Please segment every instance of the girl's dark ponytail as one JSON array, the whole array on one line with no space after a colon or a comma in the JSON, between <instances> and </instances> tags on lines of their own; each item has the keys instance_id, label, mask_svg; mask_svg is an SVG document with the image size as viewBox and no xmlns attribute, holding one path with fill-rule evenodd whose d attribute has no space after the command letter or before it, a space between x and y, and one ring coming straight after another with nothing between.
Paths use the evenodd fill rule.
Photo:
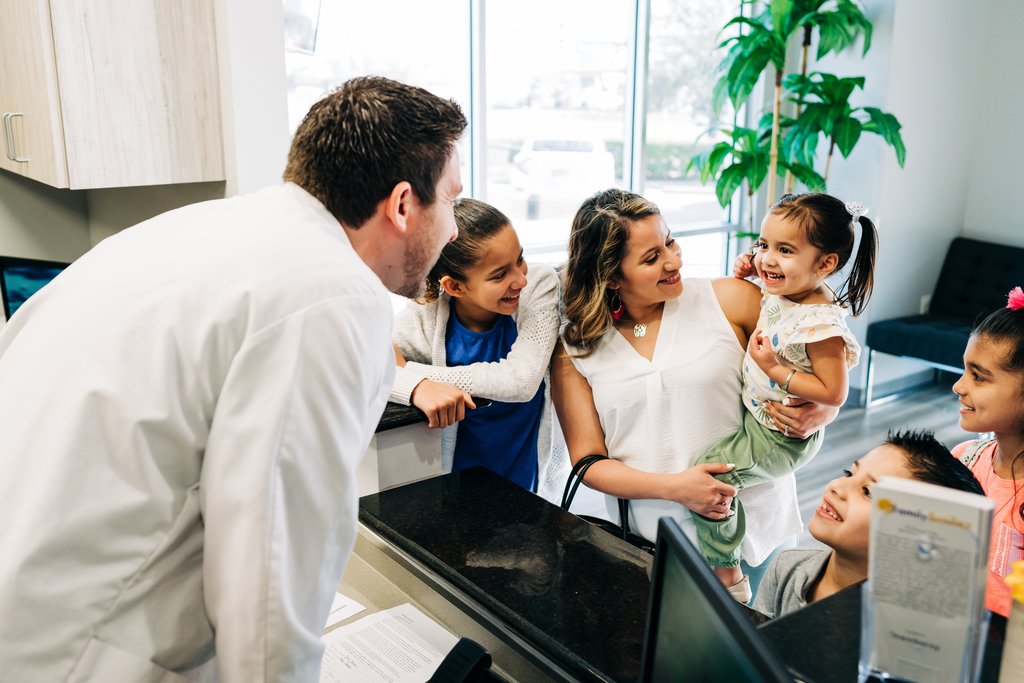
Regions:
<instances>
[{"instance_id":1,"label":"girl's dark ponytail","mask_svg":"<svg viewBox=\"0 0 1024 683\"><path fill-rule=\"evenodd\" d=\"M807 193L796 195L784 195L771 208L772 213L788 220L796 221L806 235L809 242L824 254L835 253L839 260L833 273L841 271L852 258L853 262L847 278L835 293L835 303L850 307L852 315L857 316L863 311L872 293L878 241L877 231L872 221L864 215L865 207L855 202L846 203L830 195L821 193ZM854 257L853 248L856 242L855 223L860 223L862 235L858 250Z\"/></svg>"},{"instance_id":2,"label":"girl's dark ponytail","mask_svg":"<svg viewBox=\"0 0 1024 683\"><path fill-rule=\"evenodd\" d=\"M860 216L858 220L862 230L861 240L847 280L841 296L841 301L849 305L853 316L860 315L870 298L873 291L874 269L877 252L877 231L872 221L865 216Z\"/></svg>"}]
</instances>

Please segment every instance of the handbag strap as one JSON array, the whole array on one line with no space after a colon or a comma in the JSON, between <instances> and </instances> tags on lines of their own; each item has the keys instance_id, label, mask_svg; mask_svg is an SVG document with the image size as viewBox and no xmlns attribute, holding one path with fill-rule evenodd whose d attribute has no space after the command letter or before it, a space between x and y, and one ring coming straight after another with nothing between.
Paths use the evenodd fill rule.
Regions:
<instances>
[{"instance_id":1,"label":"handbag strap","mask_svg":"<svg viewBox=\"0 0 1024 683\"><path fill-rule=\"evenodd\" d=\"M586 472L597 462L607 459L608 455L590 454L580 459L573 465L564 490L561 502L561 507L564 511L569 509L579 486L583 482ZM629 518L629 500L622 498L617 498L620 521L621 535L624 540L630 535Z\"/></svg>"},{"instance_id":2,"label":"handbag strap","mask_svg":"<svg viewBox=\"0 0 1024 683\"><path fill-rule=\"evenodd\" d=\"M586 473L592 465L599 461L608 458L604 455L594 454L590 454L580 459L573 465L564 490L561 502L561 509L568 510L579 486L583 481Z\"/></svg>"},{"instance_id":3,"label":"handbag strap","mask_svg":"<svg viewBox=\"0 0 1024 683\"><path fill-rule=\"evenodd\" d=\"M622 529L622 536L625 540L630 533L629 522L629 499L618 498L618 505L620 520L620 525Z\"/></svg>"}]
</instances>

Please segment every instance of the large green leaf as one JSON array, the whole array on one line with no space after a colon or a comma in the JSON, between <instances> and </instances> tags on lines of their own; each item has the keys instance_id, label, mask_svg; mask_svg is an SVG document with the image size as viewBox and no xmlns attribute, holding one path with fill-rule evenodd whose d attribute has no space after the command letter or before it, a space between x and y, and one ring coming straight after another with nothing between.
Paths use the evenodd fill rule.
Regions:
<instances>
[{"instance_id":1,"label":"large green leaf","mask_svg":"<svg viewBox=\"0 0 1024 683\"><path fill-rule=\"evenodd\" d=\"M720 78L715 84L712 95L712 105L713 111L717 114L721 113L723 107L728 97L728 81L724 78Z\"/></svg>"},{"instance_id":2,"label":"large green leaf","mask_svg":"<svg viewBox=\"0 0 1024 683\"><path fill-rule=\"evenodd\" d=\"M727 142L719 142L707 152L699 155L690 160L690 166L695 167L700 174L700 182L705 183L717 175L720 168L725 160L732 152L732 145Z\"/></svg>"},{"instance_id":3,"label":"large green leaf","mask_svg":"<svg viewBox=\"0 0 1024 683\"><path fill-rule=\"evenodd\" d=\"M867 54L871 45L873 26L871 22L866 16L860 3L853 0L838 0L837 5L837 12L844 16L849 24L856 27L863 38L862 56Z\"/></svg>"},{"instance_id":4,"label":"large green leaf","mask_svg":"<svg viewBox=\"0 0 1024 683\"><path fill-rule=\"evenodd\" d=\"M869 121L864 124L864 130L880 135L889 145L893 147L900 167L904 166L906 155L906 151L900 131L901 125L895 116L874 107L864 107L863 110L869 115Z\"/></svg>"},{"instance_id":5,"label":"large green leaf","mask_svg":"<svg viewBox=\"0 0 1024 683\"><path fill-rule=\"evenodd\" d=\"M811 168L799 163L790 163L786 165L787 170L793 173L794 177L810 191L819 192L823 192L827 190L827 185L825 179Z\"/></svg>"},{"instance_id":6,"label":"large green leaf","mask_svg":"<svg viewBox=\"0 0 1024 683\"><path fill-rule=\"evenodd\" d=\"M782 85L789 94L798 96L792 100L801 103L803 99L810 95L814 95L820 98L820 84L809 76L798 74L788 74L783 77Z\"/></svg>"},{"instance_id":7,"label":"large green leaf","mask_svg":"<svg viewBox=\"0 0 1024 683\"><path fill-rule=\"evenodd\" d=\"M746 172L746 177L749 187L756 191L764 181L768 173L770 161L769 154L765 151L759 151L746 156L747 163L745 168Z\"/></svg>"},{"instance_id":8,"label":"large green leaf","mask_svg":"<svg viewBox=\"0 0 1024 683\"><path fill-rule=\"evenodd\" d=\"M716 185L716 196L721 207L725 208L730 202L736 191L741 185L745 177L745 172L742 166L738 164L733 164L723 170Z\"/></svg>"},{"instance_id":9,"label":"large green leaf","mask_svg":"<svg viewBox=\"0 0 1024 683\"><path fill-rule=\"evenodd\" d=\"M823 100L834 102L847 102L850 96L855 88L863 88L865 81L863 76L855 77L835 78L823 83Z\"/></svg>"},{"instance_id":10,"label":"large green leaf","mask_svg":"<svg viewBox=\"0 0 1024 683\"><path fill-rule=\"evenodd\" d=\"M771 25L775 34L784 40L787 39L791 31L791 27L792 15L794 7L794 0L770 0Z\"/></svg>"},{"instance_id":11,"label":"large green leaf","mask_svg":"<svg viewBox=\"0 0 1024 683\"><path fill-rule=\"evenodd\" d=\"M870 47L872 26L863 11L859 3L852 0L837 0L830 10L819 11L824 2L810 3L801 8L805 11L799 16L798 25L812 25L818 29L818 43L817 56L818 60L830 53L838 53L848 48L855 42L858 35L862 35L864 40L864 55ZM813 11L808 11L813 7Z\"/></svg>"},{"instance_id":12,"label":"large green leaf","mask_svg":"<svg viewBox=\"0 0 1024 683\"><path fill-rule=\"evenodd\" d=\"M733 106L737 109L749 98L761 75L771 61L771 48L762 44L756 46L741 59L736 60L730 70L727 77L729 81L727 91Z\"/></svg>"},{"instance_id":13,"label":"large green leaf","mask_svg":"<svg viewBox=\"0 0 1024 683\"><path fill-rule=\"evenodd\" d=\"M827 104L819 102L812 102L805 105L802 115L805 119L808 130L815 126L826 136L831 136L833 124L832 110Z\"/></svg>"},{"instance_id":14,"label":"large green leaf","mask_svg":"<svg viewBox=\"0 0 1024 683\"><path fill-rule=\"evenodd\" d=\"M833 127L833 138L843 157L847 158L856 144L862 132L862 124L857 118L849 117L836 121Z\"/></svg>"},{"instance_id":15,"label":"large green leaf","mask_svg":"<svg viewBox=\"0 0 1024 683\"><path fill-rule=\"evenodd\" d=\"M815 102L806 107L792 123L789 131L783 142L784 155L788 158L812 166L818 143L822 134L822 124L827 121L827 109L822 105Z\"/></svg>"}]
</instances>

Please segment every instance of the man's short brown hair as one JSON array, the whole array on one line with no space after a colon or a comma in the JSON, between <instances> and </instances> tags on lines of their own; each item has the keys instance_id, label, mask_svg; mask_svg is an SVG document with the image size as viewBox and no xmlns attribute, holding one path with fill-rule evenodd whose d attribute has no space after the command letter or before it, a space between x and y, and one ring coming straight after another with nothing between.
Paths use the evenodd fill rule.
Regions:
<instances>
[{"instance_id":1,"label":"man's short brown hair","mask_svg":"<svg viewBox=\"0 0 1024 683\"><path fill-rule=\"evenodd\" d=\"M349 227L357 228L372 216L379 202L387 197L399 182L408 181L418 201L428 206L434 203L436 186L453 151L453 146L467 125L466 119L457 103L436 96L423 89L380 77L360 77L348 81L313 105L294 135L283 178L298 185L322 202L333 215Z\"/></svg>"}]
</instances>

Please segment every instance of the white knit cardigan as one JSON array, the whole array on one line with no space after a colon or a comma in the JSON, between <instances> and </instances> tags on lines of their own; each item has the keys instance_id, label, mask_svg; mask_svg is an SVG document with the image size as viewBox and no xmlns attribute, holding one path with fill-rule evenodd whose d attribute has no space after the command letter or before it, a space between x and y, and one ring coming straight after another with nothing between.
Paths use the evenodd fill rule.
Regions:
<instances>
[{"instance_id":1,"label":"white knit cardigan","mask_svg":"<svg viewBox=\"0 0 1024 683\"><path fill-rule=\"evenodd\" d=\"M395 317L393 341L407 361L406 367L396 367L396 376L390 398L394 402L409 406L412 391L423 378L454 385L475 397L508 402L525 402L533 398L541 381L545 379L545 392L538 444L538 493L549 499L565 484L565 470L560 464L551 462L551 415L549 363L559 330L559 282L557 274L549 265L535 264L528 270L528 285L521 291L519 308L513 316L519 334L506 357L498 362L481 362L455 367L446 367L445 335L449 317L450 297L443 291L438 299L424 304L412 302ZM442 431L442 460L444 471L451 471L457 424Z\"/></svg>"}]
</instances>

